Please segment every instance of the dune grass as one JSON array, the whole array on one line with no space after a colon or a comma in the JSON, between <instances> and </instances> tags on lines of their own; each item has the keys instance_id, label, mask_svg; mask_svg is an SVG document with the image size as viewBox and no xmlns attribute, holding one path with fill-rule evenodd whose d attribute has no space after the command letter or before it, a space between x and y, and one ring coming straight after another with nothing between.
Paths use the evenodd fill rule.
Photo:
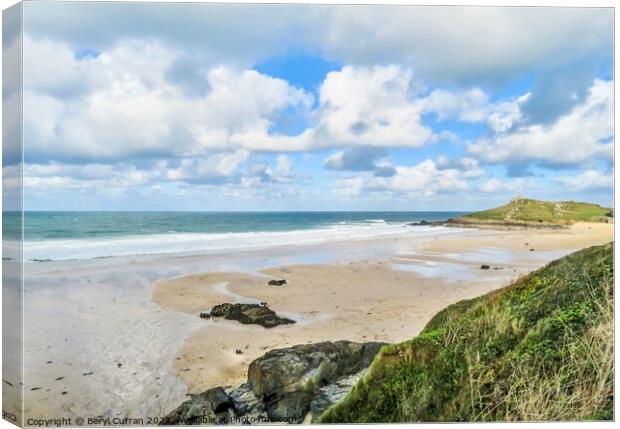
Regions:
<instances>
[{"instance_id":1,"label":"dune grass","mask_svg":"<svg viewBox=\"0 0 620 429\"><path fill-rule=\"evenodd\" d=\"M560 259L504 288L476 299L459 302L438 313L418 336L406 342L384 347L371 366L368 373L343 400L326 411L319 420L325 422L506 421L613 420L613 245L609 244L587 249Z\"/></svg>"}]
</instances>

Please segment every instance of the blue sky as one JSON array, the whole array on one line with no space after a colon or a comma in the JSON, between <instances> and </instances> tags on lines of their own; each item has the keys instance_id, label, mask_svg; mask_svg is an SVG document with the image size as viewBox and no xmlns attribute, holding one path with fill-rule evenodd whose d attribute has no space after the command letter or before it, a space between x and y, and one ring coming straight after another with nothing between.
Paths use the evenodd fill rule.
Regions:
<instances>
[{"instance_id":1,"label":"blue sky","mask_svg":"<svg viewBox=\"0 0 620 429\"><path fill-rule=\"evenodd\" d=\"M612 9L253 5L74 3L33 2L24 4L24 122L26 210L472 210L502 204L516 195L555 200L576 199L611 205L613 168L613 14ZM17 35L5 34L5 51L19 47ZM6 165L5 176L15 167Z\"/></svg>"}]
</instances>

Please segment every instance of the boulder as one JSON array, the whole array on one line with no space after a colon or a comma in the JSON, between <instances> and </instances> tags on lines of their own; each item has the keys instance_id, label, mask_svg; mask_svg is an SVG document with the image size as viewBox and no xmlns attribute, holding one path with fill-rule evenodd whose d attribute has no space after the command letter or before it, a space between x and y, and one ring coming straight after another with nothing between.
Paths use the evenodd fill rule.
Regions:
<instances>
[{"instance_id":1,"label":"boulder","mask_svg":"<svg viewBox=\"0 0 620 429\"><path fill-rule=\"evenodd\" d=\"M491 268L489 267L491 266L484 264L480 266L480 269L483 270L488 270Z\"/></svg>"},{"instance_id":2,"label":"boulder","mask_svg":"<svg viewBox=\"0 0 620 429\"><path fill-rule=\"evenodd\" d=\"M234 320L244 324L256 324L268 328L272 328L277 326L295 323L295 321L290 319L278 316L275 312L264 305L254 304L237 304L225 303L214 306L211 310L210 316L216 318L223 318L229 320Z\"/></svg>"},{"instance_id":3,"label":"boulder","mask_svg":"<svg viewBox=\"0 0 620 429\"><path fill-rule=\"evenodd\" d=\"M314 421L327 408L343 398L366 371L384 343L375 342L367 343L356 343L348 341L339 341L300 345L271 351L251 363L248 372L248 381L240 386L226 389L219 387L208 390L198 395L193 395L162 420L161 425L213 424L218 423L273 423L277 422L300 423L307 421Z\"/></svg>"},{"instance_id":4,"label":"boulder","mask_svg":"<svg viewBox=\"0 0 620 429\"><path fill-rule=\"evenodd\" d=\"M288 283L287 282L285 279L281 279L279 280L272 280L268 281L267 285L274 286L281 286Z\"/></svg>"},{"instance_id":5,"label":"boulder","mask_svg":"<svg viewBox=\"0 0 620 429\"><path fill-rule=\"evenodd\" d=\"M159 424L162 425L199 425L212 424L216 422L217 418L215 410L218 409L220 413L224 410L228 410L228 402L232 407L232 403L225 401L228 397L221 387L217 387L195 395L190 395L190 399L184 402L178 407L166 416ZM212 404L212 400L216 401Z\"/></svg>"},{"instance_id":6,"label":"boulder","mask_svg":"<svg viewBox=\"0 0 620 429\"><path fill-rule=\"evenodd\" d=\"M310 404L320 388L333 383L342 378L356 374L368 367L384 343L375 342L369 343L355 343L347 341L338 341L299 345L289 348L273 350L252 362L248 370L248 382L257 398L263 403L268 415L272 419L302 422L310 408Z\"/></svg>"}]
</instances>

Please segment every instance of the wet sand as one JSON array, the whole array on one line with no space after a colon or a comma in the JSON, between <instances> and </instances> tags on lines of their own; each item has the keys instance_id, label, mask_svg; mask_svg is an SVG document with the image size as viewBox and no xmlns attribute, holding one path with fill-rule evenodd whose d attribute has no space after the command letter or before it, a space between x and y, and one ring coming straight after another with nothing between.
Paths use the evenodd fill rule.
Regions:
<instances>
[{"instance_id":1,"label":"wet sand","mask_svg":"<svg viewBox=\"0 0 620 429\"><path fill-rule=\"evenodd\" d=\"M188 392L195 393L216 385L243 383L248 363L268 350L289 345L326 340L399 341L415 336L436 312L459 299L474 297L508 283L514 278L574 250L612 240L613 225L578 225L562 231L495 231L451 228L403 227L393 235L376 238L283 246L204 255L148 255L25 264L26 287L24 291L24 386L26 418L94 416L129 418L162 417L181 403ZM298 320L297 324L269 329L223 320L201 320L197 313L221 302L253 302L264 301L279 314ZM2 393L19 399L21 380L7 372ZM286 278L289 284L278 288L265 286L270 278ZM480 270L480 264L491 264L491 270Z\"/></svg>"},{"instance_id":2,"label":"wet sand","mask_svg":"<svg viewBox=\"0 0 620 429\"><path fill-rule=\"evenodd\" d=\"M244 382L249 363L270 349L305 343L329 340L375 341L398 342L415 336L438 310L458 301L478 296L506 285L520 276L573 251L593 245L606 243L613 239L613 224L578 224L562 230L469 231L465 234L454 233L421 238L407 237L394 239L394 252L382 258L334 264L310 264L286 265L260 269L253 273L225 272L212 272L156 282L153 291L153 300L165 308L198 317L198 313L224 302L265 302L280 315L298 320L296 324L268 329L225 320L204 320L201 327L192 332L174 358L173 367L176 374L188 385L189 393L196 393L218 385L232 385ZM285 286L266 286L267 280L272 279L287 279ZM374 245L372 241L347 243L351 248ZM490 269L481 271L481 264L490 264Z\"/></svg>"}]
</instances>

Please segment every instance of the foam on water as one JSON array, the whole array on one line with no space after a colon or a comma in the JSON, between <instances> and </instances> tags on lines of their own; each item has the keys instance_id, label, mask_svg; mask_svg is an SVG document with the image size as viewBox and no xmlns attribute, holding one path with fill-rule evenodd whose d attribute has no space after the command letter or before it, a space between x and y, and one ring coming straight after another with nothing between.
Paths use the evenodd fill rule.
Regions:
<instances>
[{"instance_id":1,"label":"foam on water","mask_svg":"<svg viewBox=\"0 0 620 429\"><path fill-rule=\"evenodd\" d=\"M49 240L26 241L24 245L24 260L31 262L58 260L91 259L121 256L167 254L200 255L222 252L230 252L287 246L309 245L348 240L362 240L385 237L409 235L423 236L442 234L454 229L439 227L414 227L401 224L390 224L383 222L371 222L363 224L338 224L323 228L287 231L226 233L208 233L158 234L134 236L79 239Z\"/></svg>"}]
</instances>

